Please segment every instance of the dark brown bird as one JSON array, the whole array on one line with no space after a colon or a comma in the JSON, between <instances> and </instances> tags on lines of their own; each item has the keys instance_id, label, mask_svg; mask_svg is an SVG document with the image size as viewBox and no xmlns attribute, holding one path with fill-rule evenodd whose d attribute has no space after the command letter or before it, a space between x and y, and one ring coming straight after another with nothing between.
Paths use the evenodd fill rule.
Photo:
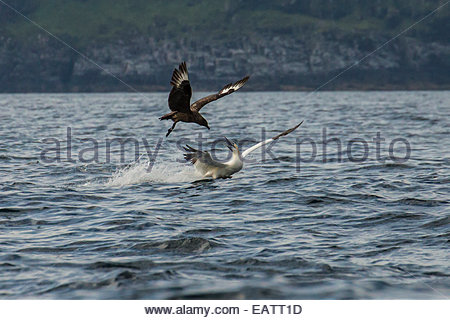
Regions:
<instances>
[{"instance_id":1,"label":"dark brown bird","mask_svg":"<svg viewBox=\"0 0 450 320\"><path fill-rule=\"evenodd\" d=\"M178 122L193 122L210 129L207 121L199 112L204 105L230 94L239 89L246 83L250 76L248 76L234 83L228 84L217 93L210 95L198 100L192 104L189 103L192 95L192 91L189 80L187 67L185 62L181 62L178 69L174 69L170 83L172 87L169 95L168 102L171 112L161 117L160 120L173 120L173 126L167 130L166 138L173 130Z\"/></svg>"}]
</instances>

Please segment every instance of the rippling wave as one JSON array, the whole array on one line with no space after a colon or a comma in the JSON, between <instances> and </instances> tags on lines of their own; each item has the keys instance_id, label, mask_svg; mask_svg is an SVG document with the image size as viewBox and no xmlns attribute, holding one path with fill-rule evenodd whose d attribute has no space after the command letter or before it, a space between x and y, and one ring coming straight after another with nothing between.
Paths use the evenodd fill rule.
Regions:
<instances>
[{"instance_id":1,"label":"rippling wave","mask_svg":"<svg viewBox=\"0 0 450 320\"><path fill-rule=\"evenodd\" d=\"M164 137L168 125L157 118L166 111L167 94L89 94L1 95L0 164L0 298L109 299L397 299L449 298L450 292L450 271L448 248L450 236L449 185L450 177L449 92L322 92L305 98L305 93L241 93L216 102L205 108L211 131L183 122L162 144L152 169L145 154L136 162L132 143L125 148L126 161L121 163L118 147L113 148L112 161L106 161L104 147L106 138L124 137L147 140L153 153L158 139ZM202 179L190 164L183 163L177 140L195 145L200 133L204 148L217 150L217 155L225 157L226 147L213 141L222 141L224 135L238 141L244 139L259 140L304 119L304 123L297 133L282 138L270 148L274 158L255 152L242 170L229 179ZM389 143L396 138L407 138L411 146L411 158L403 164L389 160ZM368 142L368 158L363 162L350 162L345 151L348 141L357 137ZM311 138L316 144L317 159L298 163L296 138ZM49 145L42 141L47 138L60 139L61 161L50 163L43 161L41 154ZM94 138L100 143L97 161L86 163L79 160L80 149L92 147L87 140ZM327 138L340 138L342 150L336 150L336 141L328 143L327 161L323 160L322 128L327 129ZM378 161L373 139L378 131L385 140L379 150L384 162ZM67 126L72 129L72 160L67 156ZM308 160L312 150L302 146L302 155ZM355 144L355 154L362 149Z\"/></svg>"}]
</instances>

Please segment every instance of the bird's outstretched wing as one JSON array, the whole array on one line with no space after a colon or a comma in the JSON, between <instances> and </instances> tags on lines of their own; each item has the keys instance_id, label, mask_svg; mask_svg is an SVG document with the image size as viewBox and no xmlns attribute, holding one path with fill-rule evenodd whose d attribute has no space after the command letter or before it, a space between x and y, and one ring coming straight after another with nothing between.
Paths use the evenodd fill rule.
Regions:
<instances>
[{"instance_id":1,"label":"bird's outstretched wing","mask_svg":"<svg viewBox=\"0 0 450 320\"><path fill-rule=\"evenodd\" d=\"M178 69L174 69L170 83L173 86L171 90L169 95L168 102L170 110L174 111L178 111L186 113L190 113L190 100L192 95L192 91L189 80L187 67L185 62L181 62Z\"/></svg>"},{"instance_id":2,"label":"bird's outstretched wing","mask_svg":"<svg viewBox=\"0 0 450 320\"><path fill-rule=\"evenodd\" d=\"M188 161L190 161L203 176L212 170L219 168L226 167L223 163L213 160L208 152L204 151L200 151L195 149L188 145L184 148L187 153L184 154L184 158Z\"/></svg>"},{"instance_id":3,"label":"bird's outstretched wing","mask_svg":"<svg viewBox=\"0 0 450 320\"><path fill-rule=\"evenodd\" d=\"M246 76L246 77L234 83L230 83L225 86L217 93L210 95L198 100L191 105L190 108L193 111L199 111L202 107L211 102L230 94L240 89L248 81L249 77L250 76Z\"/></svg>"},{"instance_id":4,"label":"bird's outstretched wing","mask_svg":"<svg viewBox=\"0 0 450 320\"><path fill-rule=\"evenodd\" d=\"M274 137L261 142L249 148L242 152L242 158L245 158L248 154L264 145L276 140L283 136L284 136L292 132L298 128L303 122L304 121L302 121L294 127L287 130L281 133Z\"/></svg>"}]
</instances>

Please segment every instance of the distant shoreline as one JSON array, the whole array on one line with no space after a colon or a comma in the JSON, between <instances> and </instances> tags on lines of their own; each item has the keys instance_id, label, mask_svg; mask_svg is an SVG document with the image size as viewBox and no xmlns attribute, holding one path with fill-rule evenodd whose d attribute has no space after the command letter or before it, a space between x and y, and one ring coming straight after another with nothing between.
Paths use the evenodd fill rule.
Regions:
<instances>
[{"instance_id":1,"label":"distant shoreline","mask_svg":"<svg viewBox=\"0 0 450 320\"><path fill-rule=\"evenodd\" d=\"M170 77L174 68L184 60L187 64L193 91L217 91L226 84L251 75L244 91L313 91L317 89L332 91L450 90L450 72L449 7L429 16L441 3L437 0L430 1L366 2L350 1L345 6L336 2L324 3L316 1L262 1L236 3L219 1L197 2L176 1L158 3L139 1L139 5L129 5L135 1L100 2L96 1L66 1L51 3L24 0L17 3L17 9L45 28L47 33L10 10L0 10L0 19L5 22L0 27L0 92L10 93L113 92L168 92L170 88Z\"/></svg>"},{"instance_id":2,"label":"distant shoreline","mask_svg":"<svg viewBox=\"0 0 450 320\"><path fill-rule=\"evenodd\" d=\"M372 92L383 91L387 92L392 91L450 91L450 85L432 85L425 87L411 85L406 87L398 86L373 87L369 85L357 87L353 86L348 87L344 86L337 88L320 89L318 92ZM151 87L144 88L136 88L138 92L116 89L118 90L79 90L57 91L59 90L33 91L0 91L0 94L74 94L81 93L79 94L114 93L168 93L171 88ZM254 88L243 91L244 92L303 92L305 93L312 92L316 89L300 86L283 86L282 88L270 90L271 89L265 89L259 90ZM212 92L215 90L206 90L201 88L195 92L197 93L202 92Z\"/></svg>"}]
</instances>

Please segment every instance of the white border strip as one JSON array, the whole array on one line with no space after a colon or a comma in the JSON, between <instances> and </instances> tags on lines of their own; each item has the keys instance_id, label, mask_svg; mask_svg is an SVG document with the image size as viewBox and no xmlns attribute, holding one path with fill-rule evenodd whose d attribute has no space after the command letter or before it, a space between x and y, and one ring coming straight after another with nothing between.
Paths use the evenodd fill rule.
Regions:
<instances>
[{"instance_id":1,"label":"white border strip","mask_svg":"<svg viewBox=\"0 0 450 320\"><path fill-rule=\"evenodd\" d=\"M415 300L411 301L401 300L346 300L342 301L332 300L319 301L315 300L169 300L116 301L112 300L89 301L71 300L16 300L12 301L0 301L0 317L4 319L69 320L106 319L111 320L118 319L122 320L141 319L166 319L170 320L187 319L303 319L330 319L360 320L401 319L416 320L431 319L435 320L448 319L450 312L450 300ZM146 308L172 308L172 314L147 314ZM239 309L239 315L235 311ZM217 314L221 312L229 314Z\"/></svg>"}]
</instances>

